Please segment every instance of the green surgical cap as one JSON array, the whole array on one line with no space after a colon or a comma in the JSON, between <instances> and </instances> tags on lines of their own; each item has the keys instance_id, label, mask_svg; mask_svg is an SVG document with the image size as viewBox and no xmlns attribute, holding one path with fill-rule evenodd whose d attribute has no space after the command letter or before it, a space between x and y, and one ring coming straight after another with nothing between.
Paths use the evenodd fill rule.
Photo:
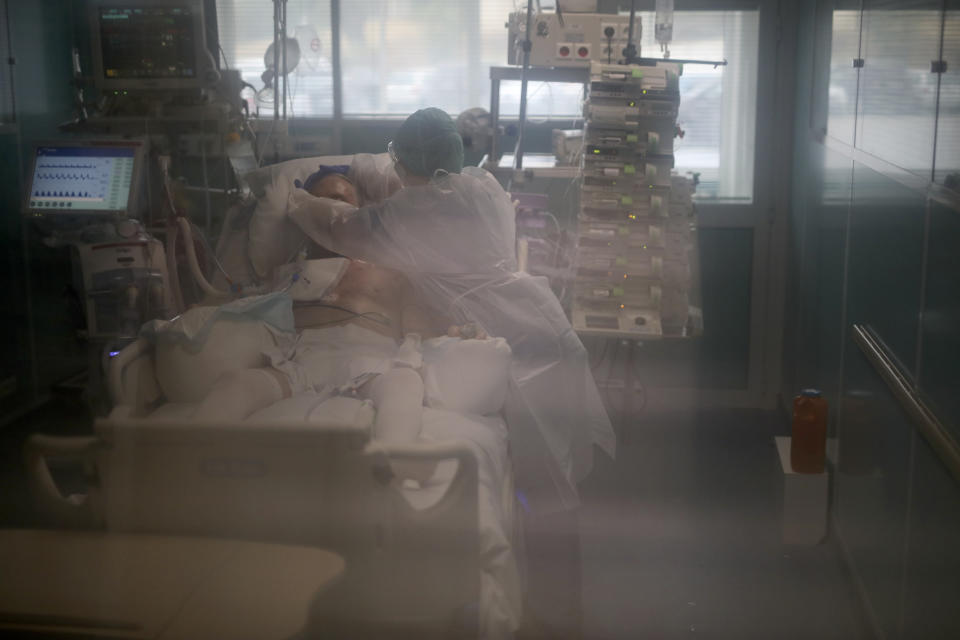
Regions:
<instances>
[{"instance_id":1,"label":"green surgical cap","mask_svg":"<svg viewBox=\"0 0 960 640\"><path fill-rule=\"evenodd\" d=\"M462 140L453 121L447 113L437 108L426 108L417 111L408 117L398 130L394 141L397 157L410 173L421 176L432 177L439 168L450 173L461 173L464 153Z\"/></svg>"}]
</instances>

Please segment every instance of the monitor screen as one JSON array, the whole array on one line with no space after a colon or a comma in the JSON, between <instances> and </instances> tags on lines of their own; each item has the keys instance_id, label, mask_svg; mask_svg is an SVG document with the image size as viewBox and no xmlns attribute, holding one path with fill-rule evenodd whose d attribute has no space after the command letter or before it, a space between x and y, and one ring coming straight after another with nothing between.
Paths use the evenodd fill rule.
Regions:
<instances>
[{"instance_id":1,"label":"monitor screen","mask_svg":"<svg viewBox=\"0 0 960 640\"><path fill-rule=\"evenodd\" d=\"M184 0L169 2L136 0L124 2L102 0L93 3L95 70L99 87L110 89L185 89L199 87L203 73L204 56L203 8L196 0Z\"/></svg>"},{"instance_id":2,"label":"monitor screen","mask_svg":"<svg viewBox=\"0 0 960 640\"><path fill-rule=\"evenodd\" d=\"M36 148L34 167L27 205L30 211L41 213L106 213L123 214L127 213L134 184L138 144L91 145L43 145Z\"/></svg>"}]
</instances>

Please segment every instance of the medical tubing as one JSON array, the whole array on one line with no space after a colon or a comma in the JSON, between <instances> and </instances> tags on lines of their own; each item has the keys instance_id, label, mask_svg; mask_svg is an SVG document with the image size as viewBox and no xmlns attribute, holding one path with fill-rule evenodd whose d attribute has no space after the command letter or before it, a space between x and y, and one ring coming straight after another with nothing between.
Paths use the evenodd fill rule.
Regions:
<instances>
[{"instance_id":1,"label":"medical tubing","mask_svg":"<svg viewBox=\"0 0 960 640\"><path fill-rule=\"evenodd\" d=\"M191 226L197 233L201 243L212 259L218 270L222 274L229 284L233 285L234 281L227 272L218 258L216 253L212 248L201 229L196 224L189 220Z\"/></svg>"},{"instance_id":2,"label":"medical tubing","mask_svg":"<svg viewBox=\"0 0 960 640\"><path fill-rule=\"evenodd\" d=\"M342 311L348 313L357 318L365 318L388 327L392 326L392 324L387 316L379 312L369 311L371 312L357 312L342 306L316 301L297 301L295 306L317 306ZM325 326L331 324L337 324L345 320L337 320L311 326ZM372 316L378 316L382 319L377 319Z\"/></svg>"},{"instance_id":3,"label":"medical tubing","mask_svg":"<svg viewBox=\"0 0 960 640\"><path fill-rule=\"evenodd\" d=\"M178 230L177 226L168 223L167 230L167 238L168 250L166 254L168 277L172 300L176 312L179 313L183 310L184 306L179 278L179 271L177 266L176 253Z\"/></svg>"},{"instance_id":4,"label":"medical tubing","mask_svg":"<svg viewBox=\"0 0 960 640\"><path fill-rule=\"evenodd\" d=\"M204 189L205 207L205 222L206 230L209 231L211 226L211 214L210 191L208 173L205 134L205 128L206 122L205 118L201 118L201 142L200 146L201 152L201 163Z\"/></svg>"},{"instance_id":5,"label":"medical tubing","mask_svg":"<svg viewBox=\"0 0 960 640\"><path fill-rule=\"evenodd\" d=\"M230 297L231 293L227 291L222 291L217 289L210 284L202 272L197 258L192 236L190 224L186 218L181 216L177 218L179 229L184 238L185 248L191 272L198 284L207 294L218 297Z\"/></svg>"},{"instance_id":6,"label":"medical tubing","mask_svg":"<svg viewBox=\"0 0 960 640\"><path fill-rule=\"evenodd\" d=\"M489 286L497 284L504 284L518 278L517 274L511 272L507 272L501 277L497 278L493 278L473 287L458 295L452 300L448 306L447 313L452 312L455 306L464 298L472 294Z\"/></svg>"},{"instance_id":7,"label":"medical tubing","mask_svg":"<svg viewBox=\"0 0 960 640\"><path fill-rule=\"evenodd\" d=\"M230 206L225 210L224 217L221 227L221 232L217 240L215 251L213 254L214 258L222 254L224 244L226 240L227 233L231 230L236 213L237 207L241 205L234 203L236 204ZM221 271L226 278L227 274L221 269ZM228 281L233 281L228 278Z\"/></svg>"}]
</instances>

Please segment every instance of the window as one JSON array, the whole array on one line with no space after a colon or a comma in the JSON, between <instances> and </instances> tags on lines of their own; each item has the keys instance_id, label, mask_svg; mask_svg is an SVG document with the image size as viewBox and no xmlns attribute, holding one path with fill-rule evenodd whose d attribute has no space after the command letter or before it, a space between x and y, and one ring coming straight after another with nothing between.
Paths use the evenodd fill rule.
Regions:
<instances>
[{"instance_id":1,"label":"window","mask_svg":"<svg viewBox=\"0 0 960 640\"><path fill-rule=\"evenodd\" d=\"M676 168L681 172L692 171L700 173L701 186L697 189L700 199L750 200L753 192L757 68L759 39L759 12L749 11L675 11L671 59L728 60L728 66L715 68L703 65L685 65L680 82L681 102L678 122L685 135L675 143ZM582 89L577 85L548 83L530 83L528 90L528 111L530 117L575 118L581 114ZM639 53L646 57L661 57L661 52L654 38L654 12L638 12L642 33L638 43ZM519 114L520 82L503 82L501 88L501 113L507 116ZM505 63L502 57L495 65Z\"/></svg>"},{"instance_id":2,"label":"window","mask_svg":"<svg viewBox=\"0 0 960 640\"><path fill-rule=\"evenodd\" d=\"M287 31L298 43L301 55L299 62L288 75L287 116L331 117L333 112L331 30L329 0L287 0ZM220 42L227 65L240 70L243 80L259 90L257 99L249 99L252 114L258 106L262 112L272 113L274 106L272 92L261 90L265 86L261 76L266 69L264 56L273 39L273 3L269 0L217 0L217 12Z\"/></svg>"},{"instance_id":3,"label":"window","mask_svg":"<svg viewBox=\"0 0 960 640\"><path fill-rule=\"evenodd\" d=\"M472 107L489 105L489 67L506 63L507 48L505 23L516 2L510 0L352 0L343 3L341 16L344 112L348 116L379 115L405 115L424 106L436 106L454 114Z\"/></svg>"},{"instance_id":4,"label":"window","mask_svg":"<svg viewBox=\"0 0 960 640\"><path fill-rule=\"evenodd\" d=\"M353 0L341 3L341 33L343 108L345 117L404 116L423 106L437 106L454 115L473 106L489 107L489 66L506 64L507 44L505 21L518 4L515 0ZM677 170L700 172L700 198L751 199L753 183L759 11L676 11L671 57L677 59L729 60L726 67L686 65L681 81L680 125L685 135L676 145ZM288 113L300 118L332 116L332 75L330 41L329 1L288 0L288 31L298 39L303 57L291 74ZM243 78L259 90L263 85L264 53L272 41L272 3L268 0L219 0L218 7L221 43L229 63L242 71ZM530 83L528 113L530 118L573 119L581 114L582 88L576 84ZM642 28L639 44L641 55L660 56L653 32L654 13L639 12ZM501 86L501 115L509 117L518 115L520 82L504 82ZM274 108L261 91L260 110Z\"/></svg>"},{"instance_id":5,"label":"window","mask_svg":"<svg viewBox=\"0 0 960 640\"><path fill-rule=\"evenodd\" d=\"M753 188L759 34L759 11L748 11L677 11L674 15L673 40L670 47L671 59L728 60L728 66L715 68L704 65L685 65L680 81L681 100L678 123L685 135L675 142L676 170L700 172L699 198L752 200ZM653 33L654 16L653 12L642 12L641 54L653 57L661 55Z\"/></svg>"}]
</instances>

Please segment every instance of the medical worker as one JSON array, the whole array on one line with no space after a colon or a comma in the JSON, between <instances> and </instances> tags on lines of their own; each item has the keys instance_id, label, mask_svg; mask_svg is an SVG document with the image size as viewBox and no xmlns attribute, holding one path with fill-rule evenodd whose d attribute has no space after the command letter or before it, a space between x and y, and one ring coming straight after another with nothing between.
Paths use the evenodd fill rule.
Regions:
<instances>
[{"instance_id":1,"label":"medical worker","mask_svg":"<svg viewBox=\"0 0 960 640\"><path fill-rule=\"evenodd\" d=\"M300 188L292 193L288 216L316 243L343 255L403 271L430 304L459 323L476 322L490 335L506 338L514 353L511 392L505 410L510 430L516 480L528 508L535 513L559 512L579 505L575 486L592 468L594 443L613 456L616 440L591 373L586 352L545 279L516 272L515 247L515 210L509 197L492 175L478 167L463 167L463 143L450 117L441 109L427 108L408 116L388 148L403 187L381 203L358 208L343 202L315 197ZM354 176L357 181L384 181L384 176Z\"/></svg>"}]
</instances>

